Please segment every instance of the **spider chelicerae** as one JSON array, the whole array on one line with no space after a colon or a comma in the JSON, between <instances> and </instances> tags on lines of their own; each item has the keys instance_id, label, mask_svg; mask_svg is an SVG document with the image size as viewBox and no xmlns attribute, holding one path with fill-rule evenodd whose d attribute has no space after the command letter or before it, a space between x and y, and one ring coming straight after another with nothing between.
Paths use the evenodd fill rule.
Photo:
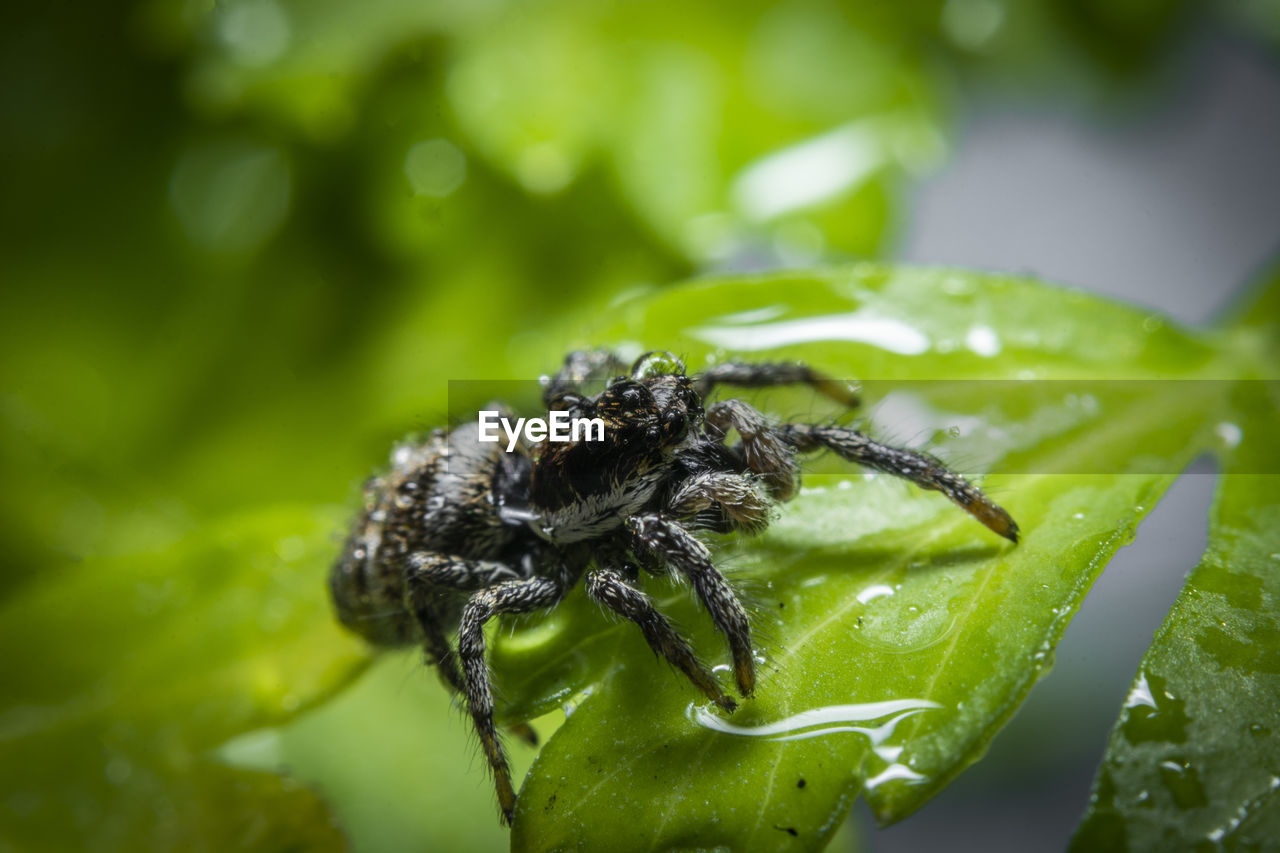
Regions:
<instances>
[{"instance_id":1,"label":"spider chelicerae","mask_svg":"<svg viewBox=\"0 0 1280 853\"><path fill-rule=\"evenodd\" d=\"M715 386L762 387L803 384L847 407L858 404L853 388L798 363L720 363L690 377L679 359L666 352L645 353L628 368L608 351L580 351L569 354L559 372L543 380L546 409L604 420L604 438L599 441L522 443L509 453L503 443L481 442L477 421L396 446L389 472L367 482L365 504L329 577L339 620L377 645L422 644L447 686L463 697L493 775L503 819L510 823L517 800L497 730L482 627L493 617L554 607L584 575L587 594L603 608L637 624L650 646L726 712L737 707L688 643L637 585L641 572L683 575L730 647L737 693L751 697L756 683L750 620L737 592L716 567L697 531L760 533L768 524L772 505L790 499L799 487L801 454L823 451L941 492L997 534L1016 542L1019 529L1009 514L970 483L927 454L886 445L843 425L773 422L739 399L703 404ZM585 389L608 379L608 385L592 396ZM457 626L457 649L450 644L451 627Z\"/></svg>"}]
</instances>

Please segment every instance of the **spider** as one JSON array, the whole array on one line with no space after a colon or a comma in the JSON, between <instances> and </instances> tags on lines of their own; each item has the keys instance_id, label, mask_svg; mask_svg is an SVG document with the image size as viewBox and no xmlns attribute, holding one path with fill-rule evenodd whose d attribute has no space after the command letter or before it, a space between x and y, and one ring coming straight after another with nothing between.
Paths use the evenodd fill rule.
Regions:
<instances>
[{"instance_id":1,"label":"spider","mask_svg":"<svg viewBox=\"0 0 1280 853\"><path fill-rule=\"evenodd\" d=\"M682 574L728 644L737 693L749 698L757 685L749 616L734 588L718 570L697 531L758 533L768 526L772 505L792 498L800 482L800 454L828 450L851 462L906 479L923 488L940 491L992 531L1016 543L1019 529L1008 513L960 476L929 455L883 444L847 426L773 422L739 399L703 404L715 386L761 387L803 384L847 407L858 405L853 388L798 363L720 363L690 377L679 359L667 352L649 352L627 367L608 351L571 352L556 375L543 378L545 407L605 421L603 441L523 443L509 454L501 444L480 442L477 422L396 446L389 472L366 483L363 508L329 577L339 621L379 646L422 644L446 685L463 698L493 775L503 822L512 821L517 798L496 724L482 628L492 617L553 608L584 575L587 594L600 606L636 624L655 653L668 661L711 701L730 713L737 707L688 643L637 585L641 572ZM605 389L589 396L585 388L608 379ZM456 653L448 636L457 625ZM528 726L515 729L532 739Z\"/></svg>"}]
</instances>

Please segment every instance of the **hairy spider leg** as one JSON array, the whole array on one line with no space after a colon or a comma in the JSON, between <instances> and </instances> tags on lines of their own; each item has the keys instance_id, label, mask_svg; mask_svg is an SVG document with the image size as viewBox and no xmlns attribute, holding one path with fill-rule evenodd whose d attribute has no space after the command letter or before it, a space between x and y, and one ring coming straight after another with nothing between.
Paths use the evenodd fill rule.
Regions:
<instances>
[{"instance_id":1,"label":"hairy spider leg","mask_svg":"<svg viewBox=\"0 0 1280 853\"><path fill-rule=\"evenodd\" d=\"M828 450L851 462L905 479L926 490L939 491L995 533L1016 543L1020 529L1008 512L988 498L983 492L960 475L950 470L939 460L925 453L885 445L852 428L806 424L784 424L777 428L779 433L800 452Z\"/></svg>"},{"instance_id":2,"label":"hairy spider leg","mask_svg":"<svg viewBox=\"0 0 1280 853\"><path fill-rule=\"evenodd\" d=\"M728 400L714 404L706 410L705 423L707 435L714 440L722 441L730 429L736 429L741 439L741 446L747 467L761 477L771 496L778 501L786 501L794 495L798 485L798 468L794 459L794 451L764 415L742 401Z\"/></svg>"},{"instance_id":3,"label":"hairy spider leg","mask_svg":"<svg viewBox=\"0 0 1280 853\"><path fill-rule=\"evenodd\" d=\"M639 627L652 650L688 677L690 681L710 699L726 711L735 711L736 703L722 691L721 687L702 662L698 660L691 646L678 632L667 618L656 609L650 597L626 583L622 575L612 568L599 567L587 572L585 583L588 595L600 605L634 623Z\"/></svg>"},{"instance_id":4,"label":"hairy spider leg","mask_svg":"<svg viewBox=\"0 0 1280 853\"><path fill-rule=\"evenodd\" d=\"M507 580L521 579L521 575L506 564L500 561L469 559L434 552L420 551L408 555L405 560L411 585L415 584L461 590L477 590L492 586Z\"/></svg>"},{"instance_id":5,"label":"hairy spider leg","mask_svg":"<svg viewBox=\"0 0 1280 853\"><path fill-rule=\"evenodd\" d=\"M1016 543L1018 539L1018 526L1007 512L988 498L981 490L928 454L883 444L852 428L811 424L784 424L773 426L759 411L740 401L733 400L713 405L707 412L708 436L722 439L731 426L742 436L742 448L748 467L763 477L780 501L793 495L799 472L792 452L832 451L848 461L905 479L924 489L939 491L994 532ZM779 453L779 444L787 448L787 452Z\"/></svg>"},{"instance_id":6,"label":"hairy spider leg","mask_svg":"<svg viewBox=\"0 0 1280 853\"><path fill-rule=\"evenodd\" d=\"M442 681L453 694L465 696L465 685L455 652L448 639L442 615L434 605L441 587L462 590L473 590L493 585L503 578L519 578L518 574L504 564L496 561L471 560L430 552L415 552L405 558L409 605L424 633L424 651L437 670ZM538 743L537 733L526 722L507 726L513 734L533 747Z\"/></svg>"},{"instance_id":7,"label":"hairy spider leg","mask_svg":"<svg viewBox=\"0 0 1280 853\"><path fill-rule=\"evenodd\" d=\"M547 578L535 577L524 580L509 581L476 592L464 607L459 629L458 649L463 671L467 706L494 778L503 821L509 825L513 820L516 798L504 750L493 723L493 699L485 653L484 625L497 614L527 613L554 605L561 597L564 588L560 582Z\"/></svg>"},{"instance_id":8,"label":"hairy spider leg","mask_svg":"<svg viewBox=\"0 0 1280 853\"><path fill-rule=\"evenodd\" d=\"M885 445L852 428L806 424L783 424L777 430L800 452L828 450L851 462L905 479L924 489L939 491L995 533L1016 543L1018 539L1019 528L1008 512L988 498L982 491L929 454Z\"/></svg>"},{"instance_id":9,"label":"hairy spider leg","mask_svg":"<svg viewBox=\"0 0 1280 853\"><path fill-rule=\"evenodd\" d=\"M442 617L438 610L429 603L431 599L426 595L415 591L410 593L412 602L411 608L424 634L424 650L427 657L434 665L442 682L455 694L463 693L464 685L455 652L450 644L442 623ZM411 588L415 585L411 581Z\"/></svg>"},{"instance_id":10,"label":"hairy spider leg","mask_svg":"<svg viewBox=\"0 0 1280 853\"><path fill-rule=\"evenodd\" d=\"M750 628L747 612L729 582L713 565L708 548L689 531L678 523L654 514L631 516L625 523L632 549L644 555L657 558L689 579L697 596L710 615L717 629L727 638L734 664L735 679L740 693L745 697L752 696L755 684L755 670Z\"/></svg>"},{"instance_id":11,"label":"hairy spider leg","mask_svg":"<svg viewBox=\"0 0 1280 853\"><path fill-rule=\"evenodd\" d=\"M850 383L829 377L801 363L792 362L758 363L726 362L709 367L694 378L694 388L704 400L716 385L729 385L746 388L761 388L800 384L808 385L818 393L849 408L856 408L860 402L856 387Z\"/></svg>"},{"instance_id":12,"label":"hairy spider leg","mask_svg":"<svg viewBox=\"0 0 1280 853\"><path fill-rule=\"evenodd\" d=\"M753 477L732 471L710 471L695 474L679 484L667 499L667 513L678 518L689 518L707 510L718 507L732 528L751 534L762 532L769 524L770 504Z\"/></svg>"}]
</instances>

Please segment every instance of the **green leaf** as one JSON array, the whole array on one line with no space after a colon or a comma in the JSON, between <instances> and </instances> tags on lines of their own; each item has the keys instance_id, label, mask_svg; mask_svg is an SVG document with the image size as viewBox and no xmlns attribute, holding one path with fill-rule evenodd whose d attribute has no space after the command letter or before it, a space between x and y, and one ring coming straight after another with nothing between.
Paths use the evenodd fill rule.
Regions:
<instances>
[{"instance_id":1,"label":"green leaf","mask_svg":"<svg viewBox=\"0 0 1280 853\"><path fill-rule=\"evenodd\" d=\"M26 849L124 849L341 848L343 838L316 797L289 780L222 767L210 753L228 737L247 728L280 723L348 682L364 664L364 650L335 626L317 569L330 555L329 538L338 521L334 513L281 506L197 528L155 517L145 521L174 539L163 546L95 559L47 579L31 581L6 601L0 616L0 644L7 650L0 671L5 690L0 715L0 794L10 809L4 832L10 841Z\"/></svg>"},{"instance_id":2,"label":"green leaf","mask_svg":"<svg viewBox=\"0 0 1280 853\"><path fill-rule=\"evenodd\" d=\"M1262 399L1246 400L1228 423L1239 445L1226 455L1211 515L1209 547L1190 577L1142 661L1094 783L1090 805L1071 843L1074 850L1183 849L1263 849L1280 837L1280 745L1275 732L1280 720L1280 489L1280 457L1274 447L1280 391L1273 381L1260 388Z\"/></svg>"},{"instance_id":3,"label":"green leaf","mask_svg":"<svg viewBox=\"0 0 1280 853\"><path fill-rule=\"evenodd\" d=\"M931 450L946 458L965 438L952 440L947 427L963 422L994 464L1015 472L989 476L983 484L1019 520L1024 539L1012 548L943 500L887 478L816 473L764 537L719 543L718 560L752 590L764 664L757 695L726 720L708 711L687 683L656 662L633 626L610 622L578 592L549 616L496 642L494 667L510 719L532 716L572 697L572 714L542 750L522 790L513 836L514 849L701 847L819 849L860 792L884 823L909 814L976 758L1051 663L1054 645L1097 574L1198 449L1211 446L1213 417L1227 406L1228 382L903 383L904 379L1202 378L1229 375L1231 367L1214 356L1215 339L1183 332L1158 317L1025 279L860 266L828 272L703 281L621 302L589 336L589 342L674 349L686 357L692 371L730 351L756 359L799 358L836 376L893 380L933 421ZM648 588L713 664L726 660L723 644L685 590L650 582ZM831 416L811 395L776 392L756 400L776 415ZM883 396L866 401L873 418Z\"/></svg>"},{"instance_id":4,"label":"green leaf","mask_svg":"<svg viewBox=\"0 0 1280 853\"><path fill-rule=\"evenodd\" d=\"M324 794L356 851L400 851L406 849L453 851L505 850L509 845L509 833L500 823L491 785L477 751L469 719L453 701L433 670L425 666L419 649L385 655L359 682L329 702L282 728L251 732L234 739L220 751L221 757L237 766L281 773ZM516 778L524 777L537 750L511 737L507 749ZM535 721L539 733L547 735L555 721Z\"/></svg>"},{"instance_id":5,"label":"green leaf","mask_svg":"<svg viewBox=\"0 0 1280 853\"><path fill-rule=\"evenodd\" d=\"M680 9L680 39L671 39L671 19L658 8L641 4L598 5L562 0L531 5L500 3L455 7L381 0L355 13L328 3L226 3L206 11L156 16L155 29L171 38L194 37L202 44L188 82L195 97L212 110L272 113L292 120L310 137L330 143L361 125L362 101L387 58L408 54L445 70L406 109L406 117L448 117L454 123L444 134L534 196L551 196L599 173L607 174L629 207L668 246L695 260L722 258L757 244L774 246L782 258L819 258L826 249L866 255L877 252L896 223L896 193L903 178L930 169L943 155L942 77L921 44L937 27L931 9L888 11L861 4L814 3L750 4L742 8L694 3Z\"/></svg>"},{"instance_id":6,"label":"green leaf","mask_svg":"<svg viewBox=\"0 0 1280 853\"><path fill-rule=\"evenodd\" d=\"M943 152L936 81L906 35L915 28L911 16L825 2L742 8L727 16L723 7L690 4L682 8L679 41L670 39L669 21L644 5L601 8L566 1L506 15L460 40L448 94L461 126L478 149L533 192L554 192L601 161L612 170L635 210L670 243L696 258L722 257L753 232L771 237L788 250L815 257L828 245L844 252L874 253L891 225L895 180L933 165Z\"/></svg>"},{"instance_id":7,"label":"green leaf","mask_svg":"<svg viewBox=\"0 0 1280 853\"><path fill-rule=\"evenodd\" d=\"M1263 366L1256 375L1268 379L1275 379L1280 372L1280 324L1280 264L1275 264L1258 280L1247 297L1240 300L1226 318L1230 326L1231 339L1229 343L1241 354L1241 362Z\"/></svg>"}]
</instances>

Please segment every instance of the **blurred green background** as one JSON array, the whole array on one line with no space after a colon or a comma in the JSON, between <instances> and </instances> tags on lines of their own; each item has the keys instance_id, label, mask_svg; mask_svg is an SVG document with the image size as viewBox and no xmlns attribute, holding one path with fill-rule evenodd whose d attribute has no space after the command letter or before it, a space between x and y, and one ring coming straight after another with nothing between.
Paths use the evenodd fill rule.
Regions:
<instances>
[{"instance_id":1,"label":"blurred green background","mask_svg":"<svg viewBox=\"0 0 1280 853\"><path fill-rule=\"evenodd\" d=\"M23 608L63 576L94 578L145 554L159 574L183 571L184 543L213 524L283 506L323 507L337 529L359 482L398 436L443 420L448 379L531 377L555 366L528 359L574 337L575 318L605 309L614 296L709 271L803 265L857 257L895 257L910 213L908 189L948 163L957 126L978 94L995 91L1108 118L1157 99L1190 37L1208 25L1270 47L1280 36L1275 3L1202 4L1172 0L707 3L485 2L151 2L8 5L0 15L0 171L0 469L1 596ZM272 769L286 763L328 796L358 849L392 849L407 836L447 847L501 845L484 777L443 694L410 656L386 660L355 690L285 731L227 747L239 763ZM92 642L72 612L46 623L38 612L22 625L29 641L53 657ZM3 721L11 739L33 716L56 715L60 692L37 704L19 686L39 682L38 662L11 679ZM10 778L3 805L17 850L40 810ZM421 741L406 746L372 715L422 713ZM369 801L372 777L403 779L404 802ZM472 764L461 801L449 768ZM49 842L112 846L75 831ZM316 555L313 578L320 585L328 555ZM394 757L429 752L426 765ZM442 768L423 789L423 767Z\"/></svg>"}]
</instances>

